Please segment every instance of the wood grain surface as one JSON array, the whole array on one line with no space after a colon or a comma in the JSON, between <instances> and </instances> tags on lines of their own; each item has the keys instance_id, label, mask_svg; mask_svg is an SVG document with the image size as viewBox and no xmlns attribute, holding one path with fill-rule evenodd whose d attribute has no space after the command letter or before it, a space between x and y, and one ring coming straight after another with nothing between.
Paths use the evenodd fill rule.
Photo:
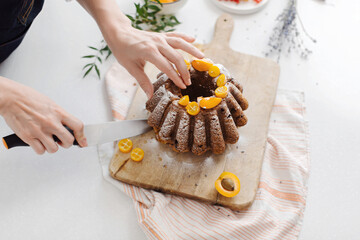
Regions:
<instances>
[{"instance_id":1,"label":"wood grain surface","mask_svg":"<svg viewBox=\"0 0 360 240\"><path fill-rule=\"evenodd\" d=\"M234 210L239 210L247 207L253 202L258 186L264 154L271 111L275 99L280 69L276 63L268 59L248 55L236 52L229 47L229 42L234 26L234 22L230 15L225 14L218 18L212 42L201 47L207 57L218 63L222 64L231 72L232 76L241 82L244 87L244 96L249 100L249 109L244 112L248 118L248 125L238 129L241 139L235 144L226 146L226 150L223 154L217 155L208 152L201 156L196 156L191 153L176 153L168 146L157 142L153 131L132 138L134 146L142 148L145 152L144 161L138 162L130 161L130 155L116 151L109 166L112 177L123 182L146 188L190 198L214 204L219 204ZM241 190L239 194L231 199L219 195L214 186L215 181L223 171L230 171L239 177L241 184ZM145 106L146 96L140 88L135 97L128 115L128 119L144 118L148 116ZM147 75L155 82L156 75L159 71L153 66L149 64L146 68Z\"/></svg>"}]
</instances>

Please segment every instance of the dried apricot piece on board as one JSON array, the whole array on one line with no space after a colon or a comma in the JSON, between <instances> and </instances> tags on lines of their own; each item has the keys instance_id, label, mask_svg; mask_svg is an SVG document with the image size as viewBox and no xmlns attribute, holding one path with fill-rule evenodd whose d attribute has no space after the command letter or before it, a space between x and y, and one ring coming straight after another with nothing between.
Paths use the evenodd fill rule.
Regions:
<instances>
[{"instance_id":1,"label":"dried apricot piece on board","mask_svg":"<svg viewBox=\"0 0 360 240\"><path fill-rule=\"evenodd\" d=\"M127 153L131 151L133 144L131 140L129 139L123 139L119 141L118 146L120 151L124 153Z\"/></svg>"},{"instance_id":2,"label":"dried apricot piece on board","mask_svg":"<svg viewBox=\"0 0 360 240\"><path fill-rule=\"evenodd\" d=\"M144 151L140 148L134 148L131 152L130 156L132 160L137 162L141 161L144 157Z\"/></svg>"},{"instance_id":3,"label":"dried apricot piece on board","mask_svg":"<svg viewBox=\"0 0 360 240\"><path fill-rule=\"evenodd\" d=\"M236 175L230 172L223 172L218 178L215 182L215 187L218 192L222 195L226 197L233 197L237 195L239 193L241 188L240 181Z\"/></svg>"}]
</instances>

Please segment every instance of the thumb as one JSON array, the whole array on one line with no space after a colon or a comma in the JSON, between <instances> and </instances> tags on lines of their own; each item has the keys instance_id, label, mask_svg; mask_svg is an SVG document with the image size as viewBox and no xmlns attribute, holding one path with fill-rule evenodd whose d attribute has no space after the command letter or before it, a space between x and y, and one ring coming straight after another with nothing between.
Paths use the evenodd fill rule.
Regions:
<instances>
[{"instance_id":1,"label":"thumb","mask_svg":"<svg viewBox=\"0 0 360 240\"><path fill-rule=\"evenodd\" d=\"M86 147L87 145L87 140L84 134L84 125L80 120L69 114L62 120L62 123L68 127L73 130L74 136L77 141L81 147Z\"/></svg>"}]
</instances>

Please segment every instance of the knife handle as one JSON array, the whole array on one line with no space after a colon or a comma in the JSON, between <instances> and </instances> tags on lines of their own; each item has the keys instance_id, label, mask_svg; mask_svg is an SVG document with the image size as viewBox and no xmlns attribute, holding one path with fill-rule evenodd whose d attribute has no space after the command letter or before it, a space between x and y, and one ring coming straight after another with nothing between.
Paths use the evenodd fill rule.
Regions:
<instances>
[{"instance_id":1,"label":"knife handle","mask_svg":"<svg viewBox=\"0 0 360 240\"><path fill-rule=\"evenodd\" d=\"M26 146L30 146L22 140L15 134L11 134L2 138L3 143L5 147L5 148L9 149L15 147ZM55 142L62 142L56 137L58 136L53 135L53 138ZM70 133L74 136L73 130L72 130L66 126L64 126ZM73 143L73 145L79 145L76 139L75 139Z\"/></svg>"}]
</instances>

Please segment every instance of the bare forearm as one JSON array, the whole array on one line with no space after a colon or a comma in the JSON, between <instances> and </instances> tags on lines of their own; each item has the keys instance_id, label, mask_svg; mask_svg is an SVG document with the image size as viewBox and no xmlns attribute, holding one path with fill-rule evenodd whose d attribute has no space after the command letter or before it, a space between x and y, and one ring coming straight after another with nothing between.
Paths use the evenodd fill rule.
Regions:
<instances>
[{"instance_id":1,"label":"bare forearm","mask_svg":"<svg viewBox=\"0 0 360 240\"><path fill-rule=\"evenodd\" d=\"M129 28L131 28L131 22L121 11L115 0L78 0L79 4L92 16L97 23L104 36L107 41L111 39L111 35L118 33L122 30L125 31Z\"/></svg>"},{"instance_id":2,"label":"bare forearm","mask_svg":"<svg viewBox=\"0 0 360 240\"><path fill-rule=\"evenodd\" d=\"M0 115L3 115L4 113L5 106L6 106L8 101L7 100L7 95L9 92L9 82L10 80L6 78L0 76Z\"/></svg>"}]
</instances>

